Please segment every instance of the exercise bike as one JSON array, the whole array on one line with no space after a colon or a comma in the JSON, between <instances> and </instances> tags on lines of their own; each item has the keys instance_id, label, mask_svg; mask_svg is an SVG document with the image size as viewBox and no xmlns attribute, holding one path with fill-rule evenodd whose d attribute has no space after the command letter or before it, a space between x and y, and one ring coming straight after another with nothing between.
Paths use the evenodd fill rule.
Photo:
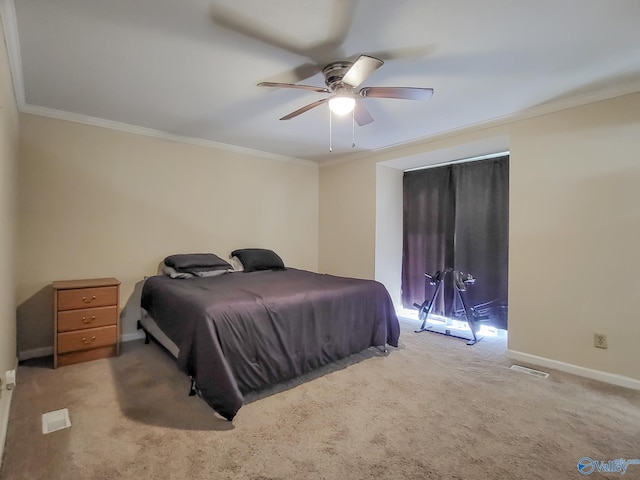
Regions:
<instances>
[{"instance_id":1,"label":"exercise bike","mask_svg":"<svg viewBox=\"0 0 640 480\"><path fill-rule=\"evenodd\" d=\"M463 297L462 292L466 291L467 287L475 283L475 278L470 274L456 271L451 268L447 268L432 275L425 273L426 282L435 287L432 297L426 300L421 304L414 303L413 306L418 309L418 317L422 322L421 327L414 332L418 333L428 331L436 333L442 333L432 329L434 325L428 325L427 322L429 317L432 313L436 299L444 287L444 281L447 275L453 275L454 295L454 306L456 295L462 308L453 309L453 318L457 320L461 319L467 323L474 338L470 339L456 335L452 335L451 328L445 328L444 334L448 336L453 336L466 339L468 345L473 345L478 342L483 338L479 333L481 322L489 320L490 318L487 312L486 308L475 308L478 307L485 307L486 303L475 307L469 307Z\"/></svg>"}]
</instances>

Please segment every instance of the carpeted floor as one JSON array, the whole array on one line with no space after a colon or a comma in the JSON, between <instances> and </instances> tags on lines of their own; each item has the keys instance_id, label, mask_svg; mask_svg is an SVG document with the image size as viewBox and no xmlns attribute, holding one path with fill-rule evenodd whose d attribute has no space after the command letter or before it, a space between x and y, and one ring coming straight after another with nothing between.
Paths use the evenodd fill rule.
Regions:
<instances>
[{"instance_id":1,"label":"carpeted floor","mask_svg":"<svg viewBox=\"0 0 640 480\"><path fill-rule=\"evenodd\" d=\"M341 364L339 369L245 404L232 424L213 413L199 397L188 397L189 380L177 371L171 358L156 345L145 345L140 341L125 343L120 357L51 370L49 360L31 361L19 367L0 480L69 479L73 480L158 479L466 479L583 479L576 466L581 457L603 460L640 458L640 393L553 371L547 380L511 371L504 338L487 338L471 348L462 340L431 333L414 334L411 326L404 323L400 349L393 349L388 356L366 355ZM41 432L41 413L68 407L73 426L44 436ZM624 478L640 478L640 465L630 465ZM595 471L588 478L616 478L620 473L603 475Z\"/></svg>"}]
</instances>

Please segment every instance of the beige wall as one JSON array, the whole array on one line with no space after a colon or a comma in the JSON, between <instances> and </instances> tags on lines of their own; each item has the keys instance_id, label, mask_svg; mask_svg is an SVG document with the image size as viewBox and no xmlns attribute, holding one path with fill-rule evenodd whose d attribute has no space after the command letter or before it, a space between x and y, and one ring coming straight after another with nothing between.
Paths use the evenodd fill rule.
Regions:
<instances>
[{"instance_id":1,"label":"beige wall","mask_svg":"<svg viewBox=\"0 0 640 480\"><path fill-rule=\"evenodd\" d=\"M533 119L516 125L513 130L510 170L510 334L509 347L514 350L633 378L640 379L640 317L637 300L640 289L640 205L637 200L640 189L640 163L638 159L638 140L640 136L640 93ZM593 332L608 334L609 350L593 348Z\"/></svg>"},{"instance_id":2,"label":"beige wall","mask_svg":"<svg viewBox=\"0 0 640 480\"><path fill-rule=\"evenodd\" d=\"M4 39L4 32L0 21L0 266L0 336L0 378L4 379L4 372L16 367L16 310L14 264L14 258L17 180L18 142L19 120ZM0 464L4 443L9 404L9 396L3 384L0 388Z\"/></svg>"},{"instance_id":3,"label":"beige wall","mask_svg":"<svg viewBox=\"0 0 640 480\"><path fill-rule=\"evenodd\" d=\"M336 274L338 265L340 274L370 276L376 269L376 254L369 247L375 234L376 201L354 208L347 203L355 183L362 198L375 195L374 164L412 155L426 155L489 138L501 137L510 138L510 209L509 348L514 351L640 380L640 327L637 304L633 299L640 290L640 208L635 198L640 190L640 165L637 154L640 135L640 92L584 106L495 127L482 129L436 141L407 147L394 153L384 152L353 164L339 164L321 167L319 269ZM353 229L346 249L332 238L330 232L339 229L344 220L357 214L360 225L369 227ZM594 332L608 334L609 350L594 349L592 336ZM359 244L364 246L356 256L352 253Z\"/></svg>"},{"instance_id":4,"label":"beige wall","mask_svg":"<svg viewBox=\"0 0 640 480\"><path fill-rule=\"evenodd\" d=\"M375 245L376 165L368 160L342 163L329 168L321 168L320 181L320 204L319 243L322 247L319 252L319 268L321 272L360 278L374 278L375 266L373 261Z\"/></svg>"},{"instance_id":5,"label":"beige wall","mask_svg":"<svg viewBox=\"0 0 640 480\"><path fill-rule=\"evenodd\" d=\"M158 263L167 255L176 253L213 252L225 258L234 248L261 247L274 249L289 266L313 270L318 268L318 167L300 162L280 162L252 156L31 115L21 115L19 186L18 313L18 347L22 351L52 346L51 307L51 281L62 279L114 276L122 281L121 306L132 296L135 284L156 271ZM135 318L126 316L122 330L125 334L135 332Z\"/></svg>"}]
</instances>

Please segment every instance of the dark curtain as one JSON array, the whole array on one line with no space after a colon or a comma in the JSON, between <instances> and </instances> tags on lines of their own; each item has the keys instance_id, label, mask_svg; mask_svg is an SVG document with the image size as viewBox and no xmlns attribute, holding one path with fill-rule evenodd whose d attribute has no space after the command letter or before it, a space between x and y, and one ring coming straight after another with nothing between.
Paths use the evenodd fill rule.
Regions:
<instances>
[{"instance_id":1,"label":"dark curtain","mask_svg":"<svg viewBox=\"0 0 640 480\"><path fill-rule=\"evenodd\" d=\"M431 273L448 268L472 274L477 281L462 294L468 305L473 306L489 303L487 312L491 317L490 323L500 328L506 328L508 273L508 209L509 167L508 156L494 159L469 162L404 173L403 183L404 208L404 222L402 280L402 303L407 308L431 298L434 289L425 282L424 272ZM441 298L436 299L434 312L453 317L454 299L453 286L448 275Z\"/></svg>"},{"instance_id":2,"label":"dark curtain","mask_svg":"<svg viewBox=\"0 0 640 480\"><path fill-rule=\"evenodd\" d=\"M425 272L431 274L452 264L454 260L454 229L455 221L454 210L455 202L453 178L451 169L444 167L405 173L403 179L403 230L402 304L409 309L414 303L422 304L426 295L432 296L425 284ZM440 298L437 305L442 305L444 299Z\"/></svg>"}]
</instances>

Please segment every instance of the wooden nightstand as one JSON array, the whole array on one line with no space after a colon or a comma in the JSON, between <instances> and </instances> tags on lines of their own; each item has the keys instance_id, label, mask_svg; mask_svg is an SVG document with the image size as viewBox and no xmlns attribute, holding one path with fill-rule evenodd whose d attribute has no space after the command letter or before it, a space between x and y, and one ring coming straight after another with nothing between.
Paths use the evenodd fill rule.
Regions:
<instances>
[{"instance_id":1,"label":"wooden nightstand","mask_svg":"<svg viewBox=\"0 0 640 480\"><path fill-rule=\"evenodd\" d=\"M98 278L92 279L61 281L53 282L54 298L54 368L87 361L119 355L120 334L118 305L120 281L115 278Z\"/></svg>"}]
</instances>

